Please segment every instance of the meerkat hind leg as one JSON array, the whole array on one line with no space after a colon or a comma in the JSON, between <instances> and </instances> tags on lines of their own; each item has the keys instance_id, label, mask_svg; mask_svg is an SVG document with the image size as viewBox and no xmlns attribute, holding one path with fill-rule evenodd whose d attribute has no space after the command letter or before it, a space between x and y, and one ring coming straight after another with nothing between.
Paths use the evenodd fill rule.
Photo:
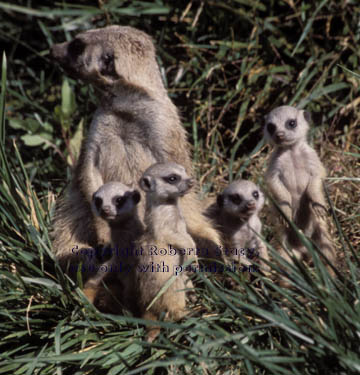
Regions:
<instances>
[{"instance_id":1,"label":"meerkat hind leg","mask_svg":"<svg viewBox=\"0 0 360 375\"><path fill-rule=\"evenodd\" d=\"M327 233L326 223L319 218L314 224L314 230L313 234L311 238L321 251L322 253L335 268L336 265L336 256L335 251L329 238L328 231ZM331 266L325 261L324 262L327 269L331 276L335 276L335 273Z\"/></svg>"}]
</instances>

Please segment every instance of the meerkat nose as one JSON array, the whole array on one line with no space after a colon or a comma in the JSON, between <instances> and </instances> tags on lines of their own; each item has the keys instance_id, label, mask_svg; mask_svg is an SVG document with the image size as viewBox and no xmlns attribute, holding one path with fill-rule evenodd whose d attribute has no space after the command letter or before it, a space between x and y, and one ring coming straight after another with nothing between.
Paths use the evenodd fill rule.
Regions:
<instances>
[{"instance_id":1,"label":"meerkat nose","mask_svg":"<svg viewBox=\"0 0 360 375\"><path fill-rule=\"evenodd\" d=\"M256 207L256 203L253 201L248 201L246 205L247 209L251 209Z\"/></svg>"},{"instance_id":2,"label":"meerkat nose","mask_svg":"<svg viewBox=\"0 0 360 375\"><path fill-rule=\"evenodd\" d=\"M103 207L102 208L102 212L106 214L108 214L110 211L110 206L105 206Z\"/></svg>"},{"instance_id":3,"label":"meerkat nose","mask_svg":"<svg viewBox=\"0 0 360 375\"><path fill-rule=\"evenodd\" d=\"M280 140L284 139L285 135L285 132L281 131L277 132L276 131L275 137L276 135L276 138Z\"/></svg>"},{"instance_id":4,"label":"meerkat nose","mask_svg":"<svg viewBox=\"0 0 360 375\"><path fill-rule=\"evenodd\" d=\"M62 58L63 58L64 55L65 43L60 43L62 44L55 44L51 47L49 57L53 60L58 60Z\"/></svg>"}]
</instances>

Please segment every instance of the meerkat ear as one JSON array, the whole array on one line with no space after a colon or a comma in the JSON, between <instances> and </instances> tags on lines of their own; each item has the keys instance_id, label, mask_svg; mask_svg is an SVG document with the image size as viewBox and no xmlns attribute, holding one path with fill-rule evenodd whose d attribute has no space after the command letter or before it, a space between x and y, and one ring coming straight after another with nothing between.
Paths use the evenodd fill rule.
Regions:
<instances>
[{"instance_id":1,"label":"meerkat ear","mask_svg":"<svg viewBox=\"0 0 360 375\"><path fill-rule=\"evenodd\" d=\"M305 119L308 123L311 123L312 119L311 117L311 113L308 111L303 111L303 115Z\"/></svg>"},{"instance_id":2,"label":"meerkat ear","mask_svg":"<svg viewBox=\"0 0 360 375\"><path fill-rule=\"evenodd\" d=\"M133 191L132 197L134 204L138 204L139 203L141 199L141 195L140 195L139 191L135 190L136 191Z\"/></svg>"},{"instance_id":3,"label":"meerkat ear","mask_svg":"<svg viewBox=\"0 0 360 375\"><path fill-rule=\"evenodd\" d=\"M217 204L220 208L223 207L224 201L224 196L221 194L220 193L217 197Z\"/></svg>"},{"instance_id":4,"label":"meerkat ear","mask_svg":"<svg viewBox=\"0 0 360 375\"><path fill-rule=\"evenodd\" d=\"M147 177L142 177L140 180L139 184L142 190L146 191L144 192L149 192L154 190L153 184L151 178Z\"/></svg>"}]
</instances>

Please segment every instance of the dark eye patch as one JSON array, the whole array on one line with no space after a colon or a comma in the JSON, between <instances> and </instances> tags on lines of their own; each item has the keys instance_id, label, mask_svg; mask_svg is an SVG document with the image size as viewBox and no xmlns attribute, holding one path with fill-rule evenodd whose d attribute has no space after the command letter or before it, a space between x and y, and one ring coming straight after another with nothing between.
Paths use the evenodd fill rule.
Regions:
<instances>
[{"instance_id":1,"label":"dark eye patch","mask_svg":"<svg viewBox=\"0 0 360 375\"><path fill-rule=\"evenodd\" d=\"M127 197L125 196L116 196L115 198L114 196L115 205L117 209L119 209L123 207L127 200Z\"/></svg>"},{"instance_id":2,"label":"dark eye patch","mask_svg":"<svg viewBox=\"0 0 360 375\"><path fill-rule=\"evenodd\" d=\"M219 207L223 207L224 201L224 196L221 194L220 193L217 197L217 204Z\"/></svg>"},{"instance_id":3,"label":"dark eye patch","mask_svg":"<svg viewBox=\"0 0 360 375\"><path fill-rule=\"evenodd\" d=\"M229 197L230 201L236 205L240 205L243 199L241 198L239 194L233 194L229 195Z\"/></svg>"},{"instance_id":4,"label":"dark eye patch","mask_svg":"<svg viewBox=\"0 0 360 375\"><path fill-rule=\"evenodd\" d=\"M141 195L140 195L139 191L135 190L134 192L133 190L132 197L134 204L138 204L141 199Z\"/></svg>"},{"instance_id":5,"label":"dark eye patch","mask_svg":"<svg viewBox=\"0 0 360 375\"><path fill-rule=\"evenodd\" d=\"M75 59L82 54L85 49L86 45L86 44L79 39L75 39L69 44L68 49L68 53L72 59Z\"/></svg>"},{"instance_id":6,"label":"dark eye patch","mask_svg":"<svg viewBox=\"0 0 360 375\"><path fill-rule=\"evenodd\" d=\"M103 56L103 62L108 65L112 62L113 62L114 58L114 55L110 53L105 53Z\"/></svg>"},{"instance_id":7,"label":"dark eye patch","mask_svg":"<svg viewBox=\"0 0 360 375\"><path fill-rule=\"evenodd\" d=\"M117 77L114 60L115 60L113 52L106 52L102 54L101 59L101 74L105 76Z\"/></svg>"},{"instance_id":8,"label":"dark eye patch","mask_svg":"<svg viewBox=\"0 0 360 375\"><path fill-rule=\"evenodd\" d=\"M295 129L297 125L297 123L296 119L290 119L286 121L285 126L288 129Z\"/></svg>"},{"instance_id":9,"label":"dark eye patch","mask_svg":"<svg viewBox=\"0 0 360 375\"><path fill-rule=\"evenodd\" d=\"M98 197L94 197L93 200L94 198L94 203L98 211L100 211L103 201L102 198Z\"/></svg>"},{"instance_id":10,"label":"dark eye patch","mask_svg":"<svg viewBox=\"0 0 360 375\"><path fill-rule=\"evenodd\" d=\"M273 135L276 129L276 125L275 124L270 122L270 123L267 124L267 131L268 131L270 135Z\"/></svg>"},{"instance_id":11,"label":"dark eye patch","mask_svg":"<svg viewBox=\"0 0 360 375\"><path fill-rule=\"evenodd\" d=\"M258 191L254 191L252 194L253 197L257 200L259 197L259 192Z\"/></svg>"},{"instance_id":12,"label":"dark eye patch","mask_svg":"<svg viewBox=\"0 0 360 375\"><path fill-rule=\"evenodd\" d=\"M141 181L143 186L143 189L146 191L150 191L151 187L151 185L150 178L148 177L143 177Z\"/></svg>"}]
</instances>

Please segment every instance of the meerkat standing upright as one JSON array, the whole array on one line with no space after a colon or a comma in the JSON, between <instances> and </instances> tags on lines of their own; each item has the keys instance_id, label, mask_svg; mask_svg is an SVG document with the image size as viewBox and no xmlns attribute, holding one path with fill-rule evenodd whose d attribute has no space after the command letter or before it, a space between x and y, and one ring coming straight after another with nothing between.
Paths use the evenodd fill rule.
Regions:
<instances>
[{"instance_id":1,"label":"meerkat standing upright","mask_svg":"<svg viewBox=\"0 0 360 375\"><path fill-rule=\"evenodd\" d=\"M98 293L102 281L118 280L116 289L120 292L116 294L125 306L131 309L132 305L122 296L128 296L130 285L129 276L136 265L135 242L143 233L143 226L138 217L137 206L141 198L139 191L132 189L125 185L119 182L108 182L100 187L93 195L92 204L92 210L96 217L100 218L108 224L111 235L111 248L100 249L100 252L109 253L110 259L101 264L97 258L93 257L90 261L93 264L87 264L90 269L91 266L100 267L105 273L97 273L84 284L84 293L90 301L94 303Z\"/></svg>"},{"instance_id":2,"label":"meerkat standing upright","mask_svg":"<svg viewBox=\"0 0 360 375\"><path fill-rule=\"evenodd\" d=\"M193 179L189 177L183 167L174 163L157 163L147 169L140 181L140 186L146 193L145 232L138 245L145 250L136 269L135 284L138 290L138 299L141 315L147 319L157 320L162 312L166 313L170 319L177 320L182 318L186 313L186 303L185 298L186 276L185 272L180 273L169 287L153 304L147 311L148 306L161 289L172 276L174 271L186 261L189 260L187 250L195 249L195 243L187 231L186 225L179 202L189 191L193 185ZM143 271L150 265L158 265L161 261L168 270L159 272ZM158 249L164 249L173 252L161 257L154 249L154 245ZM160 329L154 327L148 338L152 341ZM193 286L189 279L188 288Z\"/></svg>"},{"instance_id":3,"label":"meerkat standing upright","mask_svg":"<svg viewBox=\"0 0 360 375\"><path fill-rule=\"evenodd\" d=\"M163 84L156 59L154 46L149 36L143 32L132 27L120 26L111 26L100 29L92 30L78 34L72 41L52 46L52 58L57 62L72 76L93 84L102 94L102 100L93 118L87 137L83 142L79 159L67 194L58 200L53 225L53 247L57 257L63 266L76 261L71 250L75 245L78 249L93 247L110 242L110 229L106 222L91 214L90 206L93 193L97 191L101 185L110 181L119 181L133 188L137 187L138 182L144 170L156 162L176 162L184 166L188 173L192 175L192 165L190 157L190 145L186 138L186 132L181 124L177 110L171 101ZM199 247L215 248L220 242L219 235L202 213L202 207L194 190L182 198L181 207L189 231ZM142 221L145 209L143 199L139 204L139 216Z\"/></svg>"},{"instance_id":4,"label":"meerkat standing upright","mask_svg":"<svg viewBox=\"0 0 360 375\"><path fill-rule=\"evenodd\" d=\"M131 188L117 181L113 181L103 185L93 194L92 203L92 210L96 217L100 217L109 225L111 232L111 244L115 246L132 246L134 241L143 233L143 226L138 216L137 210L137 206L141 199L140 191Z\"/></svg>"},{"instance_id":5,"label":"meerkat standing upright","mask_svg":"<svg viewBox=\"0 0 360 375\"><path fill-rule=\"evenodd\" d=\"M293 220L297 227L313 240L333 265L335 264L335 253L328 234L326 222L323 217L327 214L325 198L323 191L322 180L326 175L326 171L314 149L307 143L307 135L311 118L308 112L289 106L281 106L271 111L266 117L265 124L265 136L275 148L270 158L268 169L265 176L268 187L274 199L289 220ZM282 230L282 242L287 243L295 250L294 255L300 258L308 258L309 254L294 231L290 227ZM285 250L281 247L281 255L290 260Z\"/></svg>"},{"instance_id":6,"label":"meerkat standing upright","mask_svg":"<svg viewBox=\"0 0 360 375\"><path fill-rule=\"evenodd\" d=\"M268 260L268 254L266 246L259 237L261 231L262 225L258 215L264 204L264 196L260 189L253 182L245 180L236 180L226 187L222 193L218 195L216 203L209 207L208 214L218 226L223 237L222 240L226 251L231 251L233 259L246 266L252 265L251 258L257 254L262 258ZM268 270L268 266L264 264L262 268Z\"/></svg>"}]
</instances>

